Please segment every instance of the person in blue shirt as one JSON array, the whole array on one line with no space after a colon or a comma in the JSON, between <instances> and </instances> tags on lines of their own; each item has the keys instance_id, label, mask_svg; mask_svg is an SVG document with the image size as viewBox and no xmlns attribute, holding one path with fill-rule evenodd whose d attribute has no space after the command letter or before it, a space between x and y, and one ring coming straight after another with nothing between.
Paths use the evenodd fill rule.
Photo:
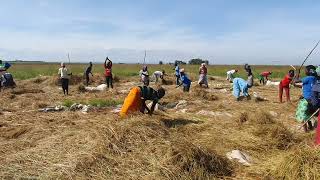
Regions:
<instances>
[{"instance_id":1,"label":"person in blue shirt","mask_svg":"<svg viewBox=\"0 0 320 180\"><path fill-rule=\"evenodd\" d=\"M296 113L296 118L298 122L304 122L309 119L311 114L314 113L311 111L313 111L310 105L312 104L313 86L316 82L317 78L315 77L317 76L316 71L316 67L312 65L308 65L307 67L306 65L305 71L306 77L305 77L300 81L302 81L302 85L303 99L302 99L299 101ZM311 130L314 128L310 120L307 125L306 123L304 126L304 130L306 131Z\"/></svg>"},{"instance_id":2,"label":"person in blue shirt","mask_svg":"<svg viewBox=\"0 0 320 180\"><path fill-rule=\"evenodd\" d=\"M242 93L244 97L246 97L249 101L250 97L250 96L248 92L249 88L248 83L247 81L241 78L236 78L234 79L233 80L233 94L236 98L237 101L241 100L240 99L240 94Z\"/></svg>"},{"instance_id":3,"label":"person in blue shirt","mask_svg":"<svg viewBox=\"0 0 320 180\"><path fill-rule=\"evenodd\" d=\"M180 68L177 62L175 62L175 71L176 81L176 85L179 85L180 83Z\"/></svg>"},{"instance_id":4,"label":"person in blue shirt","mask_svg":"<svg viewBox=\"0 0 320 180\"><path fill-rule=\"evenodd\" d=\"M183 85L183 91L185 92L189 92L191 84L191 81L185 73L184 69L181 69L180 72L180 78L181 82L178 86L178 87L182 85Z\"/></svg>"}]
</instances>

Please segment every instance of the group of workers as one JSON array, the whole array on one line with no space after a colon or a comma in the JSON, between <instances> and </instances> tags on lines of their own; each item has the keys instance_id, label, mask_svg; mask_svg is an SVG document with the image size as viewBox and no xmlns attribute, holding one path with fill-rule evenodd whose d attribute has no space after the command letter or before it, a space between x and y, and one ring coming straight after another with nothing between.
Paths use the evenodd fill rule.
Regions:
<instances>
[{"instance_id":1,"label":"group of workers","mask_svg":"<svg viewBox=\"0 0 320 180\"><path fill-rule=\"evenodd\" d=\"M130 113L134 112L139 111L143 113L147 112L148 114L152 114L156 105L161 98L165 95L165 91L161 86L156 90L148 86L150 82L148 68L145 64L139 72L143 86L134 87L130 91L128 95L125 99L122 107L120 113L120 117L126 117ZM179 64L175 62L175 66L176 86L177 88L183 86L183 92L189 92L191 85L191 81L187 75L184 69L180 69ZM201 64L199 71L199 79L198 83L200 86L205 85L205 87L208 87L207 74L207 69L206 64ZM159 79L163 79L166 74L164 70L160 71L156 71L152 74L157 84ZM151 107L148 107L146 104L147 99L148 100L152 101Z\"/></svg>"},{"instance_id":2,"label":"group of workers","mask_svg":"<svg viewBox=\"0 0 320 180\"><path fill-rule=\"evenodd\" d=\"M311 117L318 114L318 121L320 121L320 115L319 111L320 105L320 68L310 65L305 67L305 77L301 79L299 78L299 74L295 74L295 70L289 70L283 79L279 83L279 102L283 103L283 93L285 90L286 101L290 103L290 86L293 86L302 88L302 96L300 101L299 101L296 113L296 118L298 122L302 122L305 131L309 131L314 129L314 125L310 121ZM145 64L139 73L142 84L141 86L133 87L126 98L120 112L120 117L126 117L129 113L138 112L152 114L158 101L165 96L166 92L164 88L160 87L154 89L149 86L150 82L148 68ZM244 69L247 76L247 80L234 76L239 71L235 69L228 71L226 80L233 83L233 94L238 102L242 99L242 97L250 99L249 90L253 85L253 74L250 65L245 64ZM185 69L181 68L178 63L174 63L174 68L176 80L175 83L177 88L181 86L183 87L183 92L190 92L191 81L186 73ZM12 75L7 70L12 66L8 63L3 63L0 59L0 88L10 86L15 86ZM68 95L69 79L72 74L62 62L58 72L61 84L64 95ZM113 88L112 61L107 57L103 65L105 70L105 82L108 88ZM208 88L208 80L207 75L208 71L206 64L202 63L199 69L199 79L197 83L199 85ZM92 62L90 62L88 67L85 69L84 74L86 84L88 87L90 80L90 75L93 76L92 69ZM152 74L156 84L160 79L163 80L165 75L167 75L164 70L160 71L156 71ZM268 80L272 72L267 71L259 74L258 78L261 84L265 84L265 80ZM316 131L316 144L320 146L320 126L318 126ZM152 101L151 107L146 105L146 101Z\"/></svg>"}]
</instances>

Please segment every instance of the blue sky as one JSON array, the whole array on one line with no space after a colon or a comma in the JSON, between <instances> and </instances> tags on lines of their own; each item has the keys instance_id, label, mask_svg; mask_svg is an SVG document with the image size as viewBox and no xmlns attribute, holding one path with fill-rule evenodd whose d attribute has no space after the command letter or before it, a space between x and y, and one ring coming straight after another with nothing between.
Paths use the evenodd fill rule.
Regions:
<instances>
[{"instance_id":1,"label":"blue sky","mask_svg":"<svg viewBox=\"0 0 320 180\"><path fill-rule=\"evenodd\" d=\"M0 11L0 40L0 58L7 60L20 59L55 61L65 61L69 52L72 60L84 62L88 61L101 62L107 56L117 62L142 62L145 48L148 52L147 63L156 63L160 60L167 62L177 59L187 60L195 57L209 59L211 63L224 64L242 64L247 62L253 64L299 64L320 37L320 26L319 21L320 1L282 0L255 1L251 0L197 0L120 0L116 1L88 0L34 0L24 1L13 0L1 2ZM320 47L311 58L309 62L317 64L320 54Z\"/></svg>"}]
</instances>

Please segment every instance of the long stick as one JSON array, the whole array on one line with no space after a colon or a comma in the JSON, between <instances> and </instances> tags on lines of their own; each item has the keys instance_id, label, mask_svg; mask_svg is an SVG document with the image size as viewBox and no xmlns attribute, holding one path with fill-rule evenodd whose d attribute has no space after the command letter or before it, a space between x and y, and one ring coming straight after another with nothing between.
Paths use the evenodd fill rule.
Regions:
<instances>
[{"instance_id":1,"label":"long stick","mask_svg":"<svg viewBox=\"0 0 320 180\"><path fill-rule=\"evenodd\" d=\"M309 123L307 122L310 121L315 114L316 116L316 113L318 113L320 109L319 107L317 110L317 111L312 114L309 118L310 119L307 119L303 125L297 130L300 130L305 124Z\"/></svg>"},{"instance_id":2,"label":"long stick","mask_svg":"<svg viewBox=\"0 0 320 180\"><path fill-rule=\"evenodd\" d=\"M294 83L296 78L299 77L301 69L310 56L319 44L320 43L320 39L317 43L309 53L304 60L299 68L297 73L295 75L292 81L292 83Z\"/></svg>"},{"instance_id":3,"label":"long stick","mask_svg":"<svg viewBox=\"0 0 320 180\"><path fill-rule=\"evenodd\" d=\"M319 44L320 43L320 39L317 43L307 56L304 60L299 69L299 73L304 64L313 52Z\"/></svg>"},{"instance_id":4,"label":"long stick","mask_svg":"<svg viewBox=\"0 0 320 180\"><path fill-rule=\"evenodd\" d=\"M146 55L146 51L145 49L144 61L144 65L145 65Z\"/></svg>"},{"instance_id":5,"label":"long stick","mask_svg":"<svg viewBox=\"0 0 320 180\"><path fill-rule=\"evenodd\" d=\"M68 52L67 56L68 58L69 64L70 66L70 57Z\"/></svg>"}]
</instances>

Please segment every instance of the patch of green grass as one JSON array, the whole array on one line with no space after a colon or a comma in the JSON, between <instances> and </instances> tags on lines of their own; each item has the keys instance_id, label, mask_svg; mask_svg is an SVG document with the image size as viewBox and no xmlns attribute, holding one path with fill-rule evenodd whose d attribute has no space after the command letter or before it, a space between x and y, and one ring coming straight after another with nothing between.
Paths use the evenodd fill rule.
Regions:
<instances>
[{"instance_id":1,"label":"patch of green grass","mask_svg":"<svg viewBox=\"0 0 320 180\"><path fill-rule=\"evenodd\" d=\"M20 64L16 63L18 64L13 64L9 70L13 75L15 79L25 79L34 78L40 75L47 76L57 76L60 65L57 63L28 64ZM271 78L276 79L282 79L288 72L292 68L289 66L284 66L262 65L251 65L253 73L256 79L260 73L264 71L273 71ZM142 66L141 64L113 64L113 75L120 77L128 77L137 76ZM212 76L226 76L226 72L232 69L239 69L238 77L246 77L246 73L244 69L243 65L208 65L208 74ZM174 76L174 66L166 64L164 65L150 64L148 66L149 73L151 74L155 71L160 70L165 70L169 76ZM82 75L88 64L67 64L67 68L75 75ZM199 65L181 65L181 68L184 68L189 76L198 78ZM93 64L93 73L97 74L98 73L104 74L104 69L102 63L100 64ZM300 74L303 75L303 73Z\"/></svg>"},{"instance_id":2,"label":"patch of green grass","mask_svg":"<svg viewBox=\"0 0 320 180\"><path fill-rule=\"evenodd\" d=\"M88 101L88 104L92 106L99 107L106 107L115 106L123 103L121 102L123 101L112 99L92 99Z\"/></svg>"},{"instance_id":3,"label":"patch of green grass","mask_svg":"<svg viewBox=\"0 0 320 180\"><path fill-rule=\"evenodd\" d=\"M71 100L67 99L63 101L62 105L70 108L74 103L77 103Z\"/></svg>"}]
</instances>

